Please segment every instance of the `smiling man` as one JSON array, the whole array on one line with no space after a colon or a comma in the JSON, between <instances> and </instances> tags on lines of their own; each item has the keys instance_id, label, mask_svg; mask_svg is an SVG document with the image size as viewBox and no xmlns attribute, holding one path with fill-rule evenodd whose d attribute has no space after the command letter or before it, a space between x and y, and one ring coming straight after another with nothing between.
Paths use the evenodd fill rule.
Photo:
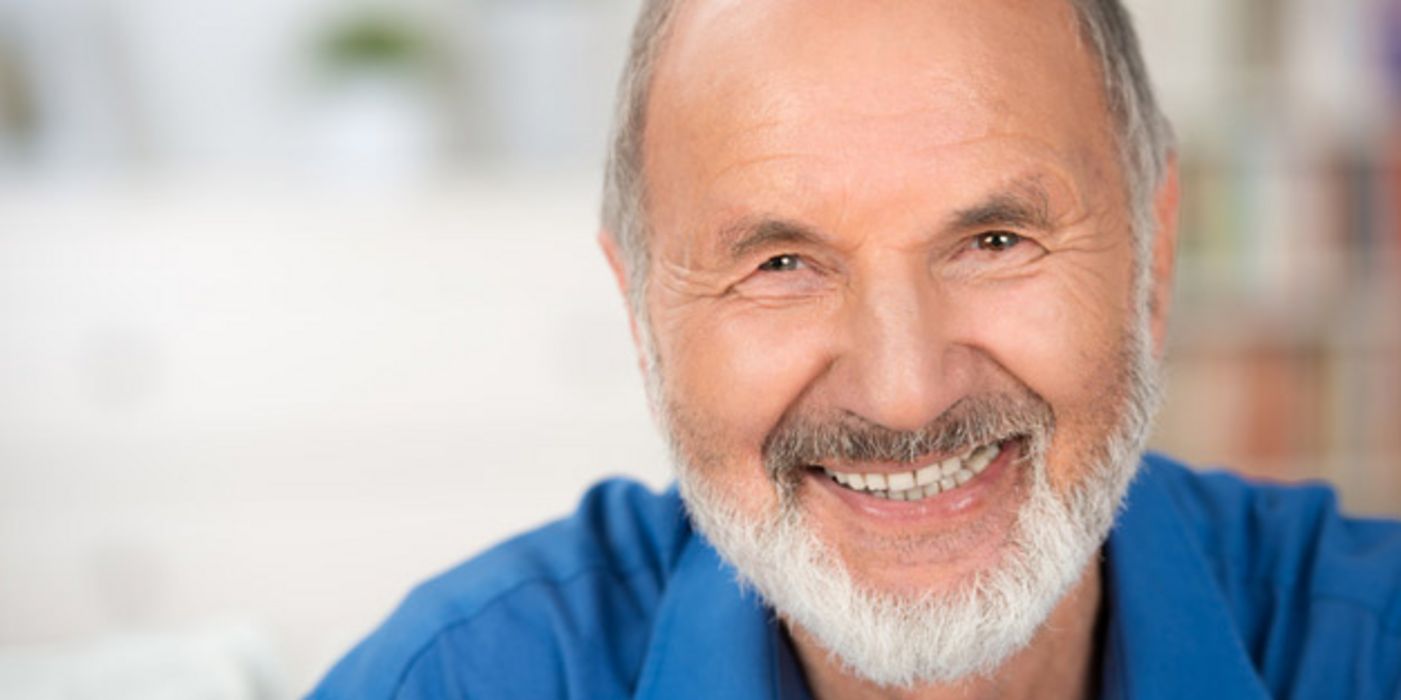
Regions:
<instances>
[{"instance_id":1,"label":"smiling man","mask_svg":"<svg viewBox=\"0 0 1401 700\"><path fill-rule=\"evenodd\" d=\"M1202 475L1141 451L1156 403L1173 263L1178 187L1168 128L1156 108L1127 17L1116 0L917 1L785 0L651 0L644 5L624 81L600 240L626 297L654 411L674 450L679 489L659 496L620 481L595 488L576 516L510 542L420 587L388 622L339 663L317 692L327 697L977 698L1395 696L1401 676L1401 525L1340 518L1326 489L1253 486L1226 475Z\"/></svg>"}]
</instances>

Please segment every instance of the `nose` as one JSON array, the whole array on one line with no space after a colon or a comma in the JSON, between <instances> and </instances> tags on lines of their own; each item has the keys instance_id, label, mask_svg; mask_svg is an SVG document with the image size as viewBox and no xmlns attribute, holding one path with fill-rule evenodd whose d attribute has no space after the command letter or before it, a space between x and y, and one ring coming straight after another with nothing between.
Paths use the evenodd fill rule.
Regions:
<instances>
[{"instance_id":1,"label":"nose","mask_svg":"<svg viewBox=\"0 0 1401 700\"><path fill-rule=\"evenodd\" d=\"M829 375L836 399L845 409L875 423L894 430L915 430L924 426L944 412L968 392L972 379L972 350L954 341L951 312L937 284L923 275L913 274L905 276L885 275L864 284L850 297L845 312L846 342Z\"/></svg>"}]
</instances>

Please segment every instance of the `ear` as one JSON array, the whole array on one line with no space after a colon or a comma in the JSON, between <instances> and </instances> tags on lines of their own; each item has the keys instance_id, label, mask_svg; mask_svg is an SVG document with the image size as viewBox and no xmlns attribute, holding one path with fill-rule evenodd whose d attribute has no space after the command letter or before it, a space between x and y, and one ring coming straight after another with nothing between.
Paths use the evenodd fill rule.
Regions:
<instances>
[{"instance_id":1,"label":"ear","mask_svg":"<svg viewBox=\"0 0 1401 700\"><path fill-rule=\"evenodd\" d=\"M631 302L630 289L630 280L626 261L614 235L606 230L601 230L597 237L598 243L609 265L622 298L628 315L629 326L639 367L645 377L647 369L645 365L646 355L643 351L635 311Z\"/></svg>"},{"instance_id":2,"label":"ear","mask_svg":"<svg viewBox=\"0 0 1401 700\"><path fill-rule=\"evenodd\" d=\"M1174 287L1174 277L1180 197L1180 187L1178 159L1175 153L1170 155L1154 199L1154 221L1155 229L1152 250L1149 308L1151 330L1155 355L1161 358L1165 351L1168 321Z\"/></svg>"}]
</instances>

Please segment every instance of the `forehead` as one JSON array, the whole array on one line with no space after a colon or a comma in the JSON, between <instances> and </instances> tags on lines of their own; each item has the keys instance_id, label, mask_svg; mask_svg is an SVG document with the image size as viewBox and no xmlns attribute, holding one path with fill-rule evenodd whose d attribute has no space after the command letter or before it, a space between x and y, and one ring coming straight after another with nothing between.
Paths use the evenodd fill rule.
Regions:
<instances>
[{"instance_id":1,"label":"forehead","mask_svg":"<svg viewBox=\"0 0 1401 700\"><path fill-rule=\"evenodd\" d=\"M1113 139L1096 60L1080 38L1075 12L1066 0L691 0L682 4L656 67L644 143L644 164L649 182L649 208L675 196L703 196L725 190L752 192L754 178L789 180L825 189L842 183L812 183L824 173L872 188L908 183L911 171L955 180L977 171L1005 172L1008 177L1040 173L1011 170L1051 170L1050 177L1083 184L1108 169Z\"/></svg>"}]
</instances>

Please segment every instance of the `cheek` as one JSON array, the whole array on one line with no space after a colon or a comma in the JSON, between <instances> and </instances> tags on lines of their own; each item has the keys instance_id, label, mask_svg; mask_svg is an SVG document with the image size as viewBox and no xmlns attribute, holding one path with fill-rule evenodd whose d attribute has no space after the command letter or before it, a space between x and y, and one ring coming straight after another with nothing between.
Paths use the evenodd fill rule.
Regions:
<instances>
[{"instance_id":1,"label":"cheek","mask_svg":"<svg viewBox=\"0 0 1401 700\"><path fill-rule=\"evenodd\" d=\"M696 437L723 454L724 469L742 468L762 474L760 452L763 440L823 368L831 333L822 319L792 310L716 311L712 313L694 313L674 318L665 331L667 338L663 358L671 400L707 429Z\"/></svg>"},{"instance_id":2,"label":"cheek","mask_svg":"<svg viewBox=\"0 0 1401 700\"><path fill-rule=\"evenodd\" d=\"M1117 418L1118 402L1111 399L1119 389L1124 355L1124 331L1128 322L1127 286L1122 288L1118 279L1061 277L1050 275L1015 282L997 290L979 289L976 307L961 302L955 308L978 308L975 317L963 319L966 340L989 354L1000 366L1051 405L1058 425L1051 456L1052 479L1059 482L1079 467L1080 459L1067 459L1066 453L1080 455L1102 438Z\"/></svg>"}]
</instances>

